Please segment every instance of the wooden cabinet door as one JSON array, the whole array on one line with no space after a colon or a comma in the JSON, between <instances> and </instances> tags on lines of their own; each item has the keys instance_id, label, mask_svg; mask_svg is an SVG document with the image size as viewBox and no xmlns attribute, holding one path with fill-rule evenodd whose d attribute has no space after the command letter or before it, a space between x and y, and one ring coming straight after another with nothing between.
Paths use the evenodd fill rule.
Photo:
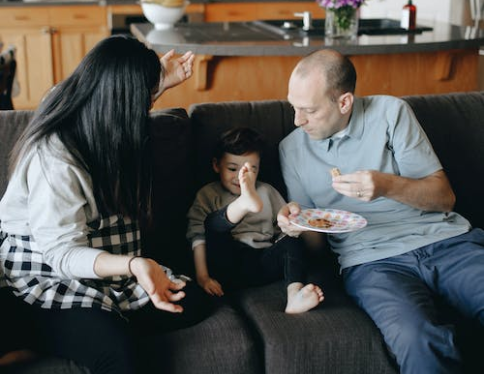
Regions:
<instances>
[{"instance_id":1,"label":"wooden cabinet door","mask_svg":"<svg viewBox=\"0 0 485 374\"><path fill-rule=\"evenodd\" d=\"M325 13L323 9L315 2L276 2L272 3L260 4L258 11L258 19L271 19L275 20L286 19L291 19L300 18L294 15L296 13L301 13L305 11L311 12L312 18L316 19L320 18L320 19L324 18Z\"/></svg>"},{"instance_id":2,"label":"wooden cabinet door","mask_svg":"<svg viewBox=\"0 0 485 374\"><path fill-rule=\"evenodd\" d=\"M295 19L294 13L298 12L311 11L313 18L324 18L324 11L314 2L253 2L249 3L207 3L205 9L205 22L236 22L269 19Z\"/></svg>"},{"instance_id":3,"label":"wooden cabinet door","mask_svg":"<svg viewBox=\"0 0 485 374\"><path fill-rule=\"evenodd\" d=\"M17 64L16 77L20 87L20 91L19 95L13 97L14 109L29 109L36 108L47 91L51 88L54 83L51 30L47 27L38 28L24 28L0 29L0 35L5 46L12 45L16 46L16 56Z\"/></svg>"},{"instance_id":4,"label":"wooden cabinet door","mask_svg":"<svg viewBox=\"0 0 485 374\"><path fill-rule=\"evenodd\" d=\"M56 83L68 77L75 69L81 61L84 56L93 48L96 43L108 36L109 33L106 27L55 27L52 34L54 50L54 80Z\"/></svg>"},{"instance_id":5,"label":"wooden cabinet door","mask_svg":"<svg viewBox=\"0 0 485 374\"><path fill-rule=\"evenodd\" d=\"M205 12L205 22L237 22L254 20L258 18L258 5L255 3L217 3L213 4L207 4Z\"/></svg>"},{"instance_id":6,"label":"wooden cabinet door","mask_svg":"<svg viewBox=\"0 0 485 374\"><path fill-rule=\"evenodd\" d=\"M59 6L50 8L50 23L52 32L54 59L54 79L56 83L68 77L78 65L82 59L96 43L109 35L106 7L94 6Z\"/></svg>"}]
</instances>

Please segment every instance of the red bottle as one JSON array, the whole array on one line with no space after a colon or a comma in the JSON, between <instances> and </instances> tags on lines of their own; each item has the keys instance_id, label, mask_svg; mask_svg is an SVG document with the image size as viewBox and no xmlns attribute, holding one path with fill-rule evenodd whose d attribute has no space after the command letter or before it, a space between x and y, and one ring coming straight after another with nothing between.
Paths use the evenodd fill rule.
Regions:
<instances>
[{"instance_id":1,"label":"red bottle","mask_svg":"<svg viewBox=\"0 0 485 374\"><path fill-rule=\"evenodd\" d=\"M408 2L403 8L402 12L401 27L408 30L414 30L416 27L416 12L417 8L416 7L412 2L412 0L409 0Z\"/></svg>"}]
</instances>

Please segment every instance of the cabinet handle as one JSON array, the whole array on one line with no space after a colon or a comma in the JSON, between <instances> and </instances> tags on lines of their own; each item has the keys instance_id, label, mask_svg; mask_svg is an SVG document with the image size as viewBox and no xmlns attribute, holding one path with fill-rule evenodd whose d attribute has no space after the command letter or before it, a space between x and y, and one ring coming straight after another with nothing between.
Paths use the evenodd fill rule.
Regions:
<instances>
[{"instance_id":1,"label":"cabinet handle","mask_svg":"<svg viewBox=\"0 0 485 374\"><path fill-rule=\"evenodd\" d=\"M15 17L14 15L14 20L19 21L29 21L30 19L30 17L22 15L16 15Z\"/></svg>"}]
</instances>

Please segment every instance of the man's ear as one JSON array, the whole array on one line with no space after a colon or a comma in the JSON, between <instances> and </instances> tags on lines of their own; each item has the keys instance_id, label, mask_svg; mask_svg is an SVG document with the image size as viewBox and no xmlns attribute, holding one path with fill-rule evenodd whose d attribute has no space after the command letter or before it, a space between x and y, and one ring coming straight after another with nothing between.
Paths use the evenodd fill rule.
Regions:
<instances>
[{"instance_id":1,"label":"man's ear","mask_svg":"<svg viewBox=\"0 0 485 374\"><path fill-rule=\"evenodd\" d=\"M220 170L219 161L217 160L218 159L214 157L212 160L212 165L214 172L219 173L220 173Z\"/></svg>"},{"instance_id":2,"label":"man's ear","mask_svg":"<svg viewBox=\"0 0 485 374\"><path fill-rule=\"evenodd\" d=\"M353 94L349 92L346 92L339 97L339 108L342 114L347 114L352 109L354 98Z\"/></svg>"}]
</instances>

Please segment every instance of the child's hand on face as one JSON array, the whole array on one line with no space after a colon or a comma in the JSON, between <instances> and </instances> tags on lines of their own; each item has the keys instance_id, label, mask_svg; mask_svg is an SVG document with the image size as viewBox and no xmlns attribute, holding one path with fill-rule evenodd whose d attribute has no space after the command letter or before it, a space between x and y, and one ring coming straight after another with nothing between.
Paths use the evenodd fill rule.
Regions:
<instances>
[{"instance_id":1,"label":"child's hand on face","mask_svg":"<svg viewBox=\"0 0 485 374\"><path fill-rule=\"evenodd\" d=\"M200 286L204 289L204 291L213 296L223 296L224 294L222 287L218 281L212 278L208 277L207 278L201 279L198 282Z\"/></svg>"}]
</instances>

